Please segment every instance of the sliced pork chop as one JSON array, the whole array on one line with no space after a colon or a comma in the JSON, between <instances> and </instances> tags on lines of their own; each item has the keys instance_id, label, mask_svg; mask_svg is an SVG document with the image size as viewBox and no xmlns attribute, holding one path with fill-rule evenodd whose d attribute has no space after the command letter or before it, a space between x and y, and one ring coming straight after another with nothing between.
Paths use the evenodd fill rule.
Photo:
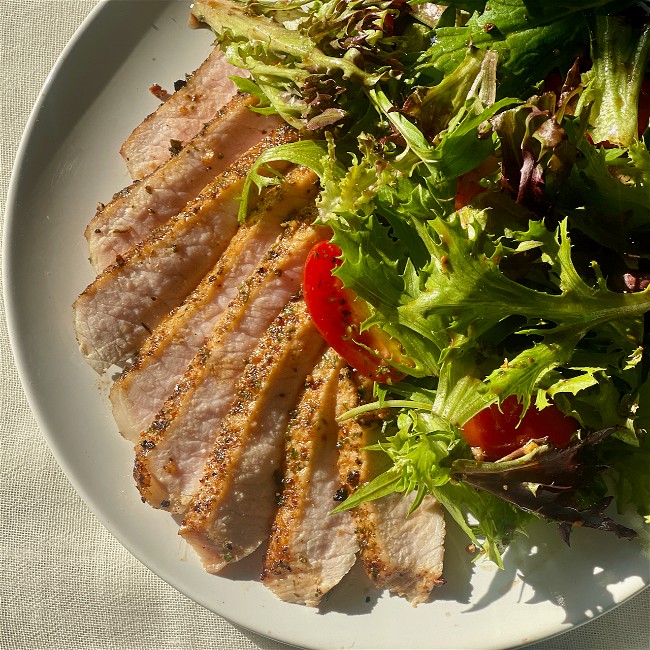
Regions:
<instances>
[{"instance_id":1,"label":"sliced pork chop","mask_svg":"<svg viewBox=\"0 0 650 650\"><path fill-rule=\"evenodd\" d=\"M354 564L358 547L354 529L354 521L349 512L329 514L337 503L335 496L339 487L336 410L338 379L344 361L330 348L325 353L309 377L287 432L285 448L285 469L282 494L272 529L261 578L264 584L284 601L311 606L317 606L324 595L338 583Z\"/></svg>"},{"instance_id":2,"label":"sliced pork chop","mask_svg":"<svg viewBox=\"0 0 650 650\"><path fill-rule=\"evenodd\" d=\"M420 506L409 516L408 512L416 493L405 496L393 493L376 500L364 503L351 510L355 520L362 561L369 577L376 586L406 597L414 606L426 601L435 585L445 583L442 578L445 526L441 504L431 496L426 496ZM385 469L381 452L364 450L365 446L375 443L380 435L380 428L377 424L357 418L340 422L339 436L339 469L344 489L350 494L371 480ZM337 412L339 417L347 411L372 398L367 381L345 368L340 377Z\"/></svg>"},{"instance_id":3,"label":"sliced pork chop","mask_svg":"<svg viewBox=\"0 0 650 650\"><path fill-rule=\"evenodd\" d=\"M210 270L226 247L238 228L237 211L246 173L262 151L270 146L286 141L285 136L296 132L282 128L249 151L205 189L201 196L147 239L133 248L117 263L105 270L79 297L73 306L75 329L81 352L92 367L99 373L106 371L112 364L121 365L134 354L166 314L179 305ZM301 208L305 203L303 190L313 191L313 180L298 179L286 186L273 187L262 201L261 210L267 210L274 202L281 201L286 215Z\"/></svg>"},{"instance_id":4,"label":"sliced pork chop","mask_svg":"<svg viewBox=\"0 0 650 650\"><path fill-rule=\"evenodd\" d=\"M123 144L120 152L125 161L130 174L134 181L142 179L168 160L178 142L182 147L193 138L237 92L236 86L229 76L234 75L241 75L241 71L228 63L219 48L214 48L198 69L184 81L182 86L165 101L137 127L133 131Z\"/></svg>"},{"instance_id":5,"label":"sliced pork chop","mask_svg":"<svg viewBox=\"0 0 650 650\"><path fill-rule=\"evenodd\" d=\"M249 109L257 100L247 95L239 94L220 111L215 119L208 124L190 143L150 175L118 193L107 205L101 207L86 229L91 264L98 272L106 268L132 247L149 236L152 230L182 210L187 203L198 195L207 184L267 134L282 124L279 117L259 114Z\"/></svg>"},{"instance_id":6,"label":"sliced pork chop","mask_svg":"<svg viewBox=\"0 0 650 650\"><path fill-rule=\"evenodd\" d=\"M280 195L275 201L265 201L255 210L246 224L241 227L222 256L197 287L180 306L168 315L145 341L133 363L113 385L110 395L115 419L123 436L135 441L140 433L147 428L170 394L199 348L204 344L221 314L236 296L240 284L256 267L285 227L294 227L293 219L313 221L316 209L309 207L298 213L297 208L313 202L318 190L315 175L310 171L297 169L289 174L276 193ZM275 253L273 248L267 255L266 264Z\"/></svg>"},{"instance_id":7,"label":"sliced pork chop","mask_svg":"<svg viewBox=\"0 0 650 650\"><path fill-rule=\"evenodd\" d=\"M134 475L143 499L155 507L163 507L178 514L185 511L198 488L203 469L222 421L235 398L236 384L255 346L292 295L300 290L304 262L311 247L331 234L328 229L303 223L287 229L273 251L240 288L238 296L221 316L207 342L194 357L174 391L146 431L142 433L136 448Z\"/></svg>"},{"instance_id":8,"label":"sliced pork chop","mask_svg":"<svg viewBox=\"0 0 650 650\"><path fill-rule=\"evenodd\" d=\"M251 355L244 374L238 383L235 401L221 426L201 479L200 488L192 501L179 532L195 549L208 572L216 573L229 563L240 559L256 550L269 536L277 503L278 488L277 474L281 466L285 435L289 414L307 377L326 346L308 315L304 301L300 299L290 304L272 325Z\"/></svg>"}]
</instances>

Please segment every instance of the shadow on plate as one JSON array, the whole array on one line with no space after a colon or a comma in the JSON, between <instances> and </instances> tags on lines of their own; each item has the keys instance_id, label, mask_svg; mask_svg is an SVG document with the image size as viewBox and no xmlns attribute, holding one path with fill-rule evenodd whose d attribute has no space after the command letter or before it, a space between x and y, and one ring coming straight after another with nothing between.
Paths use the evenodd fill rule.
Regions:
<instances>
[{"instance_id":1,"label":"shadow on plate","mask_svg":"<svg viewBox=\"0 0 650 650\"><path fill-rule=\"evenodd\" d=\"M639 575L638 567L644 564L634 560L634 556L643 554L643 549L633 541L619 540L613 535L590 529L575 529L572 534L570 547L563 543L555 525L540 522L529 529L529 537L522 537L508 549L504 557L504 570L495 572L487 590L466 612L477 611L490 606L510 592L514 587L519 589L519 603L532 605L542 602L552 602L565 611L564 623L575 624L600 615L618 604L608 587Z\"/></svg>"}]
</instances>

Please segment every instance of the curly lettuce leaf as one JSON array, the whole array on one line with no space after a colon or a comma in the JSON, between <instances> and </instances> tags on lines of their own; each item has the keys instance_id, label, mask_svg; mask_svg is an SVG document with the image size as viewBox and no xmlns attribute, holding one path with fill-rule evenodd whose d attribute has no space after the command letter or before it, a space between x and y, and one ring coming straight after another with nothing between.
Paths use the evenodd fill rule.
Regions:
<instances>
[{"instance_id":1,"label":"curly lettuce leaf","mask_svg":"<svg viewBox=\"0 0 650 650\"><path fill-rule=\"evenodd\" d=\"M267 150L260 155L252 166L246 178L242 191L242 197L239 207L238 216L240 223L244 222L248 213L249 196L254 184L259 190L278 183L279 178L268 165L277 161L286 161L312 169L322 179L325 175L325 169L327 165L329 176L333 181L340 181L345 174L345 169L330 158L326 141L306 140L275 146ZM268 172L262 174L262 170Z\"/></svg>"},{"instance_id":2,"label":"curly lettuce leaf","mask_svg":"<svg viewBox=\"0 0 650 650\"><path fill-rule=\"evenodd\" d=\"M603 512L613 499L594 489L594 479L605 468L596 464L583 462L580 453L585 446L597 444L612 434L613 429L596 432L561 449L551 450L536 449L520 459L507 462L490 463L466 460L454 461L451 474L453 478L495 495L525 511L545 519L558 522L568 545L571 528L575 526L583 526L613 532L619 537L628 538L636 537L636 532L615 522Z\"/></svg>"},{"instance_id":3,"label":"curly lettuce leaf","mask_svg":"<svg viewBox=\"0 0 650 650\"><path fill-rule=\"evenodd\" d=\"M539 56L547 66L572 59L577 45L588 37L583 8L613 8L613 3L591 2L540 3L515 0L462 4L477 11L461 26L434 28L435 42L423 57L414 50L424 42L425 27L413 31L401 71L385 57L400 48L379 26L396 4L319 2L313 21L296 1L277 11L263 0L260 13L219 28L220 39L233 60L250 67L261 96L300 126L322 128L345 116L364 115L350 131L357 144L350 149L334 136L320 142L298 143L269 152L259 165L283 158L315 169L321 179L320 218L331 226L345 260L335 273L370 305L371 316L362 327L379 326L400 342L412 362L410 388L384 387L375 407L400 409L386 438L374 448L392 461L392 466L345 503L345 507L392 492L417 491L416 505L428 492L437 496L468 534L497 563L504 543L540 513L471 485L471 480L452 481L453 464L471 456L458 428L487 405L515 394L523 404L546 408L552 401L586 428L616 427L608 473L623 501L644 509L648 486L640 471L622 471L633 455L641 466L645 441L639 433L648 418L647 398L637 397L643 373L643 321L650 305L650 289L626 294L610 291L600 266L590 257L574 259L581 233L600 232L605 243L610 225L619 232L623 205L626 234L643 232L647 222L649 156L643 142L624 150L597 151L583 137L585 125L570 116L562 123L544 97L509 112L507 129L494 128L495 117L515 101L507 98L497 102L481 89L484 64L498 54L501 94L522 96L526 85L540 81ZM492 157L502 155L509 145L516 168L514 188L531 187L524 166L534 164L537 173L553 175L553 183L536 183L534 191L544 199L559 198L554 212L531 214L539 205L517 203L507 193L489 192L472 207L454 210L458 179ZM446 81L420 90L416 104L401 106L411 79L432 81L436 65L447 75ZM366 15L372 18L356 50L341 18ZM542 455L530 467L520 460L520 501L531 496L526 484ZM602 521L602 501L593 500L583 508L586 520ZM337 101L315 115L310 99L326 93ZM306 37L312 57L306 60L291 40ZM377 45L377 60L358 55L371 41ZM251 38L249 18L264 26L261 39ZM256 167L250 181L262 185L272 182ZM596 490L600 480L588 472L578 476ZM601 213L611 214L612 221L597 222ZM496 180L483 177L484 186L496 187ZM503 465L488 476L498 480ZM561 54L548 50L555 42Z\"/></svg>"},{"instance_id":4,"label":"curly lettuce leaf","mask_svg":"<svg viewBox=\"0 0 650 650\"><path fill-rule=\"evenodd\" d=\"M566 126L568 135L575 144L579 154L558 195L555 208L559 213L567 215L572 223L601 245L623 254L629 252L644 254L650 237L650 214L648 210L650 203L650 155L644 142L636 142L629 148L608 149L595 147L575 133L569 122Z\"/></svg>"},{"instance_id":5,"label":"curly lettuce leaf","mask_svg":"<svg viewBox=\"0 0 650 650\"><path fill-rule=\"evenodd\" d=\"M483 550L477 557L485 557L502 567L501 553L517 532L521 532L532 519L531 515L487 492L474 490L470 485L451 481L451 469L455 460L468 453L467 445L456 429L449 428L448 423L422 405L408 399L400 405L405 407L395 420L397 430L366 449L379 453L383 453L393 462L390 467L370 482L362 486L336 508L334 512L350 509L364 502L379 498L393 492L404 493L417 492L411 510L418 506L426 494L433 494L442 504L475 545ZM384 401L383 408L396 405ZM427 399L419 394L418 399ZM347 416L354 417L356 412Z\"/></svg>"},{"instance_id":6,"label":"curly lettuce leaf","mask_svg":"<svg viewBox=\"0 0 650 650\"><path fill-rule=\"evenodd\" d=\"M326 34L314 35L289 23L284 24L261 12L255 13L255 6L236 0L199 0L192 5L192 14L200 21L209 25L217 37L218 42L230 63L249 72L262 93L285 120L297 128L307 127L315 129L342 119L346 114L346 99L354 103L363 89L374 87L389 69L382 62L374 69L367 71L356 65L352 57L325 53L319 46ZM327 97L337 99L336 105L329 103L323 107L323 100ZM310 119L318 120L310 127Z\"/></svg>"}]
</instances>

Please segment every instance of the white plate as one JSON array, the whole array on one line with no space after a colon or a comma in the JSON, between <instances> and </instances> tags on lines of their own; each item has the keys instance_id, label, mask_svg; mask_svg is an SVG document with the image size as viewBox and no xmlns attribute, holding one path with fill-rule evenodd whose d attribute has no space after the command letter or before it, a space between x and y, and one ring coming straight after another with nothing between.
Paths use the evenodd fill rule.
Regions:
<instances>
[{"instance_id":1,"label":"white plate","mask_svg":"<svg viewBox=\"0 0 650 650\"><path fill-rule=\"evenodd\" d=\"M552 527L539 526L530 543L521 542L508 551L503 573L486 565L473 567L464 550L466 540L452 529L447 545L445 576L448 584L435 592L436 600L414 609L402 599L374 592L357 568L318 610L282 603L256 581L261 566L259 553L219 577L208 575L177 535L172 517L142 504L131 477L132 448L117 434L106 399L107 379L100 380L80 357L72 330L71 303L92 278L83 231L98 201L104 201L130 181L117 150L129 131L157 105L146 89L155 81L170 89L174 80L196 67L209 51L211 34L186 28L189 2L108 0L98 6L72 40L48 80L33 113L20 150L9 194L5 236L5 297L12 341L23 384L40 426L58 460L74 486L107 527L140 560L174 587L209 609L246 628L288 643L314 648L507 648L545 638L587 621L633 595L650 582L648 561L638 546L594 531L575 531L572 549L565 547Z\"/></svg>"}]
</instances>

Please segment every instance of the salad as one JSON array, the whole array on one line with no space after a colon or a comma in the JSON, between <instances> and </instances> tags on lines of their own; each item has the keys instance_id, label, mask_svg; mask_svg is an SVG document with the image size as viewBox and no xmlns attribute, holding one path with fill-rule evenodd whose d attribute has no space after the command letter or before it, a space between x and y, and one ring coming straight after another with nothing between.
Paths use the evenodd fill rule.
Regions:
<instances>
[{"instance_id":1,"label":"salad","mask_svg":"<svg viewBox=\"0 0 650 650\"><path fill-rule=\"evenodd\" d=\"M249 176L239 215L246 219L248 192L277 181L266 165L280 159L312 168L320 177L319 220L332 228L333 238L314 247L305 266L304 292L309 311L327 342L356 369L374 380L374 401L344 415L381 414L382 439L372 448L391 459L388 469L338 505L341 510L392 492L416 492L415 509L427 493L436 496L483 556L499 564L506 544L539 518L556 523L568 544L573 526L585 526L628 538L638 537L650 523L650 315L650 86L646 80L650 53L650 7L638 2L593 0L465 0L441 5L413 0L233 1L200 0L193 4L193 16L211 27L228 61L251 75L234 79L239 88L259 98L256 110L277 114L305 135L300 141L276 147L262 155Z\"/></svg>"}]
</instances>

